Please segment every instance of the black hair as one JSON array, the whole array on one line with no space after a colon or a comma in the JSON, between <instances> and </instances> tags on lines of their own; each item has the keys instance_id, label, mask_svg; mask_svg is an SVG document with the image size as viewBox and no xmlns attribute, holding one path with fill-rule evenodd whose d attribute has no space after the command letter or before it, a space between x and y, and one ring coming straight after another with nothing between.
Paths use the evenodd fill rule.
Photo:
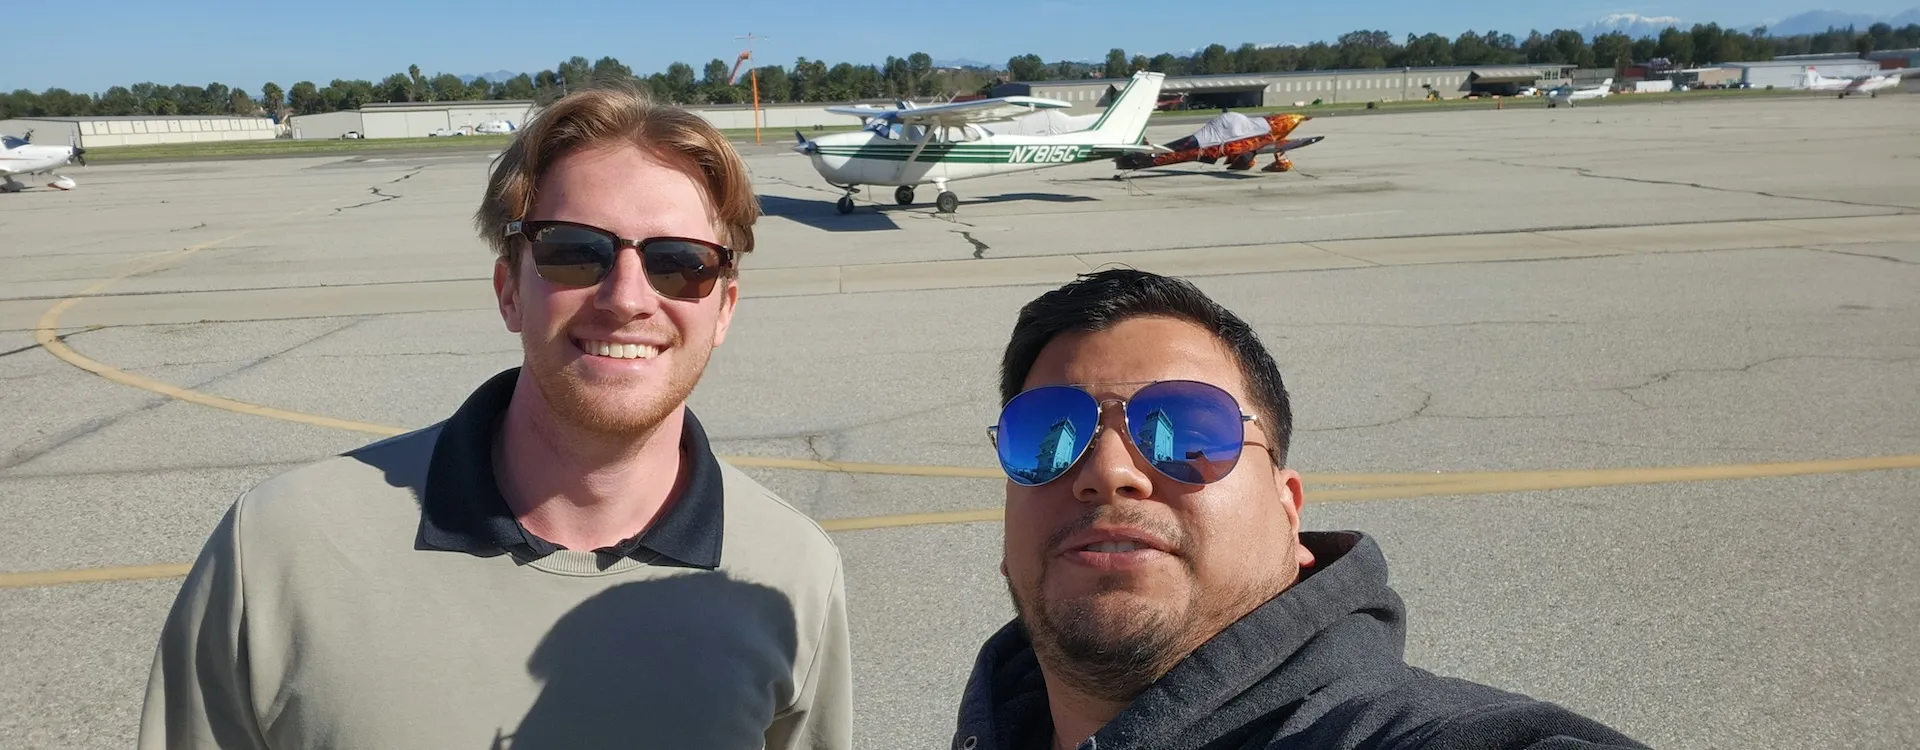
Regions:
<instances>
[{"instance_id":1,"label":"black hair","mask_svg":"<svg viewBox=\"0 0 1920 750\"><path fill-rule=\"evenodd\" d=\"M1292 430L1292 416L1289 400L1279 368L1250 325L1185 280L1132 269L1112 269L1081 275L1074 281L1034 299L1021 309L1002 362L1001 395L1003 404L1019 394L1034 363L1046 345L1062 332L1100 332L1128 319L1145 316L1163 316L1186 320L1212 331L1236 357L1254 404L1250 405L1272 443L1275 463L1284 466Z\"/></svg>"}]
</instances>

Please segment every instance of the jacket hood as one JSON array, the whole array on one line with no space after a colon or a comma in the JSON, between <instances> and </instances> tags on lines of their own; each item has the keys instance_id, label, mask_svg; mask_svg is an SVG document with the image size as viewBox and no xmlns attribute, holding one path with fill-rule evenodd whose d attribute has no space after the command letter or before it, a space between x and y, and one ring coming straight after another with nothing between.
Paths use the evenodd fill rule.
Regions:
<instances>
[{"instance_id":1,"label":"jacket hood","mask_svg":"<svg viewBox=\"0 0 1920 750\"><path fill-rule=\"evenodd\" d=\"M1317 559L1294 585L1216 635L1141 694L1081 748L1088 750L1187 750L1215 744L1272 715L1289 713L1317 690L1356 673L1403 665L1405 608L1402 599L1388 587L1386 561L1374 540L1360 531L1302 532L1300 538ZM979 653L962 700L953 747L957 750L1021 750L1020 742L1038 726L1050 726L1044 681L1026 631L1015 619L990 638Z\"/></svg>"}]
</instances>

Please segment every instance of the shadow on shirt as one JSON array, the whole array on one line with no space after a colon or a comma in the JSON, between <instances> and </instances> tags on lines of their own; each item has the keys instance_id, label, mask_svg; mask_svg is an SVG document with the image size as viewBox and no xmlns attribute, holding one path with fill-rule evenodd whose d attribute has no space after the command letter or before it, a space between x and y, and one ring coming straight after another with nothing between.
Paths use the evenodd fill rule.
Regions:
<instances>
[{"instance_id":1,"label":"shadow on shirt","mask_svg":"<svg viewBox=\"0 0 1920 750\"><path fill-rule=\"evenodd\" d=\"M721 572L691 571L659 579L619 585L591 598L561 618L536 649L527 668L545 686L515 731L498 733L492 747L501 750L547 750L555 748L761 748L777 712L794 701L795 616L786 597L772 588L734 580Z\"/></svg>"}]
</instances>

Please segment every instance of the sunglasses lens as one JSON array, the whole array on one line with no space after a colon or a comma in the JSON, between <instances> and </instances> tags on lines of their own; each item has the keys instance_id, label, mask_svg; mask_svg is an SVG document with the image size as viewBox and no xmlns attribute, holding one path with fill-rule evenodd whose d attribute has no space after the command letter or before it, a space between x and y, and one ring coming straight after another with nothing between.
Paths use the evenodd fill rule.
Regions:
<instances>
[{"instance_id":1,"label":"sunglasses lens","mask_svg":"<svg viewBox=\"0 0 1920 750\"><path fill-rule=\"evenodd\" d=\"M648 242L643 254L645 271L651 284L663 296L679 299L703 299L712 292L722 272L720 251L697 242L667 239Z\"/></svg>"},{"instance_id":2,"label":"sunglasses lens","mask_svg":"<svg viewBox=\"0 0 1920 750\"><path fill-rule=\"evenodd\" d=\"M1021 485L1034 486L1045 484L1065 473L1078 459L1091 441L1098 421L1098 403L1084 390L1061 386L1046 386L1024 392L1010 401L1003 410L997 428L996 447L1003 469L1011 480Z\"/></svg>"},{"instance_id":3,"label":"sunglasses lens","mask_svg":"<svg viewBox=\"0 0 1920 750\"><path fill-rule=\"evenodd\" d=\"M549 282L566 286L589 286L599 282L612 266L617 247L611 237L582 228L562 226L540 229L529 243L537 274Z\"/></svg>"},{"instance_id":4,"label":"sunglasses lens","mask_svg":"<svg viewBox=\"0 0 1920 750\"><path fill-rule=\"evenodd\" d=\"M1220 480L1232 471L1240 456L1244 435L1244 424L1239 406L1230 394L1212 385L1191 381L1165 381L1141 389L1128 403L1128 422L1134 433L1132 437L1141 454L1159 471L1176 481L1191 484L1205 484Z\"/></svg>"}]
</instances>

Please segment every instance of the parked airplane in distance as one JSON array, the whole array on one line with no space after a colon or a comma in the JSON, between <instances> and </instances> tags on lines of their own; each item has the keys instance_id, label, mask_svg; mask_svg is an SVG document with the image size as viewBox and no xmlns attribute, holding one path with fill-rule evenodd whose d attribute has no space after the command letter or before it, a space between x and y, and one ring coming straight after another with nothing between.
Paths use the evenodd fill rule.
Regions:
<instances>
[{"instance_id":1,"label":"parked airplane in distance","mask_svg":"<svg viewBox=\"0 0 1920 750\"><path fill-rule=\"evenodd\" d=\"M1547 92L1548 106L1552 108L1564 104L1571 107L1575 101L1606 98L1610 95L1613 82L1613 78L1607 78L1599 86L1576 88L1570 85L1564 85L1551 89Z\"/></svg>"},{"instance_id":2,"label":"parked airplane in distance","mask_svg":"<svg viewBox=\"0 0 1920 750\"><path fill-rule=\"evenodd\" d=\"M23 137L0 135L0 177L5 179L0 184L0 193L18 193L28 186L16 180L15 176L25 176L51 172L69 163L85 166L84 149L76 145L64 146L35 145L30 142L33 131L29 129ZM77 186L72 179L56 173L48 186L62 190L69 190Z\"/></svg>"},{"instance_id":3,"label":"parked airplane in distance","mask_svg":"<svg viewBox=\"0 0 1920 750\"><path fill-rule=\"evenodd\" d=\"M1803 76L1803 85L1810 90L1836 92L1838 98L1844 98L1852 94L1867 93L1870 98L1877 98L1879 91L1896 88L1902 83L1904 76L1920 73L1920 68L1908 68L1884 71L1881 74L1848 78L1829 78L1818 73L1816 68L1808 66Z\"/></svg>"},{"instance_id":4,"label":"parked airplane in distance","mask_svg":"<svg viewBox=\"0 0 1920 750\"><path fill-rule=\"evenodd\" d=\"M1069 102L1024 96L990 98L922 107L904 103L898 108L834 107L827 111L863 118L861 131L821 136L810 140L796 130L795 151L807 156L818 174L829 184L846 192L835 205L841 215L854 211L853 195L860 186L895 186L896 204L912 205L915 186L932 183L937 190L936 205L940 213L955 213L959 198L946 186L953 181L1107 160L1125 153L1165 151L1160 147L1143 144L1145 131L1166 74L1145 71L1134 74L1102 114L1071 117L1054 111L1072 106ZM992 122L1007 122L1004 127L984 127Z\"/></svg>"},{"instance_id":5,"label":"parked airplane in distance","mask_svg":"<svg viewBox=\"0 0 1920 750\"><path fill-rule=\"evenodd\" d=\"M1288 172L1294 166L1286 156L1287 152L1320 142L1324 136L1288 140L1287 135L1312 117L1299 114L1276 114L1254 117L1228 111L1211 119L1192 134L1164 144L1165 153L1128 152L1115 158L1117 168L1132 170L1198 161L1209 165L1225 158L1229 170L1246 170L1251 168L1260 154L1274 154L1274 162L1261 170L1268 172Z\"/></svg>"}]
</instances>

